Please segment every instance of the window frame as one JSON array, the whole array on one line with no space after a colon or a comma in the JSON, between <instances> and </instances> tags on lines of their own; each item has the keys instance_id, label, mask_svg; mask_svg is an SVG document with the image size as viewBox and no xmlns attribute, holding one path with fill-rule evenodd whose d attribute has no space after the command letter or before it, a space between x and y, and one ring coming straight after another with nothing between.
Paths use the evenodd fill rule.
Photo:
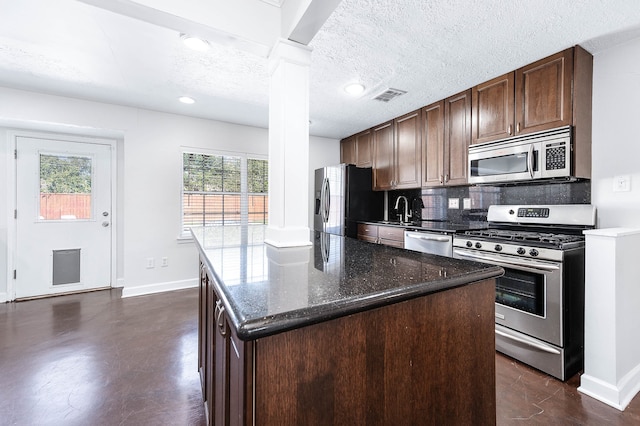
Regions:
<instances>
[{"instance_id":1,"label":"window frame","mask_svg":"<svg viewBox=\"0 0 640 426\"><path fill-rule=\"evenodd\" d=\"M192 241L192 236L188 227L185 229L184 220L184 154L190 154L214 156L240 157L241 161L241 186L240 194L246 203L250 195L255 193L248 193L248 160L252 159L259 160L269 161L268 156L260 154L241 152L218 150L213 150L202 148L183 146L180 152L180 205L179 228L178 240L184 242L188 242ZM244 215L246 217L241 222L245 222L248 216L248 212L241 211L241 216ZM266 195L268 196L268 187ZM268 202L266 207L268 208Z\"/></svg>"}]
</instances>

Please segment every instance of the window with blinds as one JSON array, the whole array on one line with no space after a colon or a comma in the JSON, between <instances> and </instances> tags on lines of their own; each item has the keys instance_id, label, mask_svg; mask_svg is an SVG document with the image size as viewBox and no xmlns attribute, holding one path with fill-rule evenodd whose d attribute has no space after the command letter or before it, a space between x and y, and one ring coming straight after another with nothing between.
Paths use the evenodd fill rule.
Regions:
<instances>
[{"instance_id":1,"label":"window with blinds","mask_svg":"<svg viewBox=\"0 0 640 426\"><path fill-rule=\"evenodd\" d=\"M199 153L183 152L182 233L188 232L188 228L194 226L204 226L250 224L266 224L268 213L268 160L250 158L240 155L214 155Z\"/></svg>"}]
</instances>

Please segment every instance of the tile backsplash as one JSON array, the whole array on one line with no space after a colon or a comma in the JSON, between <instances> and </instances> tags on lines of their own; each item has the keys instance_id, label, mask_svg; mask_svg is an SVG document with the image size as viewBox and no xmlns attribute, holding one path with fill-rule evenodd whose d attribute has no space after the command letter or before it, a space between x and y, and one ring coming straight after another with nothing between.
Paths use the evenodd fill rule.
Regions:
<instances>
[{"instance_id":1,"label":"tile backsplash","mask_svg":"<svg viewBox=\"0 0 640 426\"><path fill-rule=\"evenodd\" d=\"M389 207L389 218L397 218L397 213L393 208L398 196L404 195L416 209L415 215L420 213L423 220L439 220L460 223L485 220L489 206L493 204L520 204L524 205L543 204L591 204L591 183L588 179L582 181L554 183L524 184L505 186L466 186L389 191L388 195ZM458 199L459 208L449 208L449 199ZM470 208L464 209L464 198L470 199ZM418 197L422 200L424 208L418 209L419 204Z\"/></svg>"}]
</instances>

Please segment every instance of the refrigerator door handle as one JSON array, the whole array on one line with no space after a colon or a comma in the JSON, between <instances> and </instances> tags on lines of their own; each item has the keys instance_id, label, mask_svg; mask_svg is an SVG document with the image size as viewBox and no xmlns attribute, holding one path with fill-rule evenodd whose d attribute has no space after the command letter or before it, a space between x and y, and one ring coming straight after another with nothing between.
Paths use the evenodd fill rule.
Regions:
<instances>
[{"instance_id":1,"label":"refrigerator door handle","mask_svg":"<svg viewBox=\"0 0 640 426\"><path fill-rule=\"evenodd\" d=\"M320 201L321 199L321 211L320 211L323 224L326 223L328 219L329 205L328 198L328 189L329 187L327 178L324 178L322 183Z\"/></svg>"},{"instance_id":2,"label":"refrigerator door handle","mask_svg":"<svg viewBox=\"0 0 640 426\"><path fill-rule=\"evenodd\" d=\"M329 219L331 198L330 195L330 188L329 179L325 177L324 187L325 185L324 198L325 209L323 221L327 223Z\"/></svg>"}]
</instances>

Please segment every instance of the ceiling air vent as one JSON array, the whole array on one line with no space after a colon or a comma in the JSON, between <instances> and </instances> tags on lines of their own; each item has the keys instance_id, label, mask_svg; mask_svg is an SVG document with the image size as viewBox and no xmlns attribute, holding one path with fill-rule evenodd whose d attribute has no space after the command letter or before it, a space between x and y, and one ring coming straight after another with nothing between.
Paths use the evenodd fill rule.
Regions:
<instances>
[{"instance_id":1,"label":"ceiling air vent","mask_svg":"<svg viewBox=\"0 0 640 426\"><path fill-rule=\"evenodd\" d=\"M384 102L388 102L393 99L397 97L406 93L408 92L402 90L391 88L389 88L372 99Z\"/></svg>"}]
</instances>

